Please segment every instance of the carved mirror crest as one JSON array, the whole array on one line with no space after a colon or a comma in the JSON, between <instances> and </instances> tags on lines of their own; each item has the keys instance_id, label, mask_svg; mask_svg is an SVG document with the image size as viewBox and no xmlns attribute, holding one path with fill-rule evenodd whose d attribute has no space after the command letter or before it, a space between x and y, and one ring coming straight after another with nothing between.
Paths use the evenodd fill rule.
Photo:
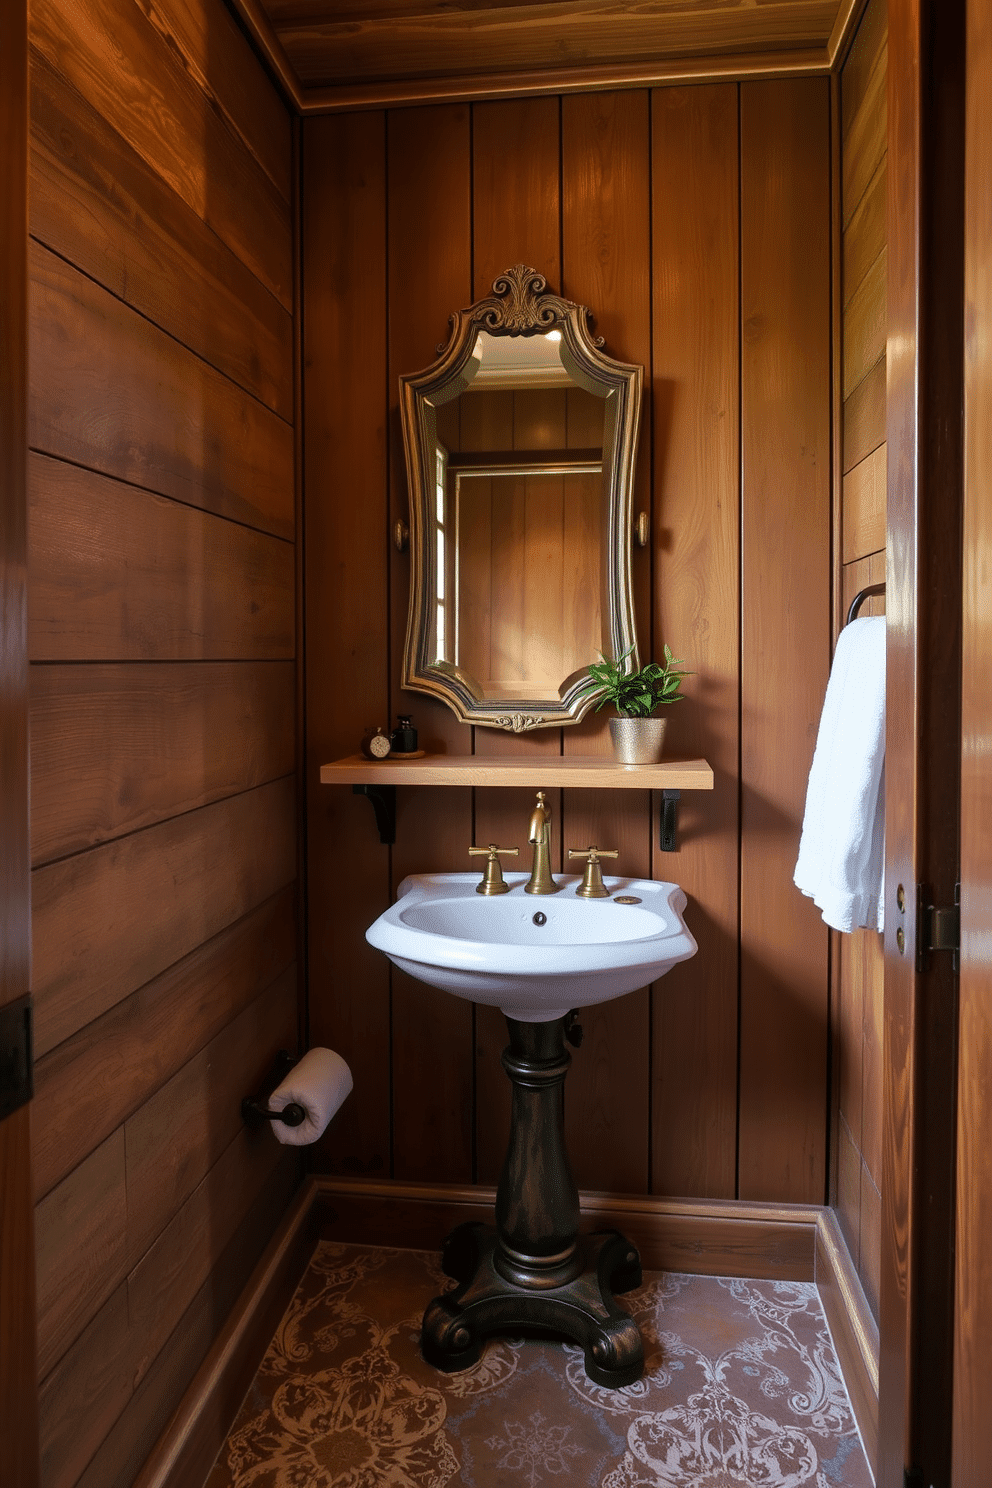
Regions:
<instances>
[{"instance_id":1,"label":"carved mirror crest","mask_svg":"<svg viewBox=\"0 0 992 1488\"><path fill-rule=\"evenodd\" d=\"M443 699L462 721L518 731L577 723L599 694L581 692L589 664L601 653L615 660L634 647L629 666L637 665L631 579L631 505L643 369L608 358L591 334L589 309L548 292L543 276L519 264L496 278L491 295L452 315L450 340L432 367L400 380L401 411L410 495L411 586L402 685Z\"/></svg>"}]
</instances>

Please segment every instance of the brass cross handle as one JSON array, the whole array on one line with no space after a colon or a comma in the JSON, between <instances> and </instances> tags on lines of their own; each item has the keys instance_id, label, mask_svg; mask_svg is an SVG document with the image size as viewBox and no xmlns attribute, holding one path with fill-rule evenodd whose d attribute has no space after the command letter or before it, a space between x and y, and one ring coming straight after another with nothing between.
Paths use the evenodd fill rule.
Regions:
<instances>
[{"instance_id":1,"label":"brass cross handle","mask_svg":"<svg viewBox=\"0 0 992 1488\"><path fill-rule=\"evenodd\" d=\"M485 895L493 895L509 892L509 887L503 879L501 867L498 861L498 854L518 855L519 849L515 847L510 849L500 847L493 842L486 847L469 847L469 855L482 855L488 857L483 877L476 888L476 892Z\"/></svg>"},{"instance_id":2,"label":"brass cross handle","mask_svg":"<svg viewBox=\"0 0 992 1488\"><path fill-rule=\"evenodd\" d=\"M601 850L594 844L584 850L568 849L568 858L586 858L586 866L582 882L576 891L577 896L590 898L597 897L609 897L609 891L604 884L600 864L601 859L618 857L618 850Z\"/></svg>"}]
</instances>

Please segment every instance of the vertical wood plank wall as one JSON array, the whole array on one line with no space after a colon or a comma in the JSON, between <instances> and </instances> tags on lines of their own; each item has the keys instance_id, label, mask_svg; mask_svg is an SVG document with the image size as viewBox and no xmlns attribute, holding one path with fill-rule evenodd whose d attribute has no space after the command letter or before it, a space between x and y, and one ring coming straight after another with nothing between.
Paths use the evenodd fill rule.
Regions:
<instances>
[{"instance_id":1,"label":"vertical wood plank wall","mask_svg":"<svg viewBox=\"0 0 992 1488\"><path fill-rule=\"evenodd\" d=\"M33 934L37 1096L33 1110L42 1480L50 1488L128 1485L210 1345L280 1216L298 1177L298 1157L241 1125L240 1101L263 1077L277 1049L297 1046L296 924L294 461L292 124L221 0L143 6L127 0L32 4L29 630L31 663Z\"/></svg>"},{"instance_id":2,"label":"vertical wood plank wall","mask_svg":"<svg viewBox=\"0 0 992 1488\"><path fill-rule=\"evenodd\" d=\"M886 357L887 0L870 0L840 77L841 222L841 360L840 613L836 622L842 625L851 599L864 585L885 580L886 508ZM834 937L836 1093L831 1199L870 1304L877 1317L881 1237L883 956L880 935L864 930ZM873 598L860 610L862 614L883 613L884 601Z\"/></svg>"},{"instance_id":3,"label":"vertical wood plank wall","mask_svg":"<svg viewBox=\"0 0 992 1488\"><path fill-rule=\"evenodd\" d=\"M28 81L26 0L14 0L0 11L4 39L0 54L0 199L4 204L4 227L0 237L0 1010L28 996L30 979L30 875L28 801L27 536L27 235ZM31 1107L27 1101L0 1116L0 1428L5 1482L11 1488L38 1488L33 1191L31 1172Z\"/></svg>"},{"instance_id":4,"label":"vertical wood plank wall","mask_svg":"<svg viewBox=\"0 0 992 1488\"><path fill-rule=\"evenodd\" d=\"M519 739L460 725L445 707L397 687L410 561L392 545L392 523L408 511L397 405L397 377L431 363L452 310L487 292L497 271L521 260L544 272L553 288L592 307L611 355L646 366L635 510L651 513L651 547L633 550L638 625L645 658L668 642L696 673L672 722L674 752L706 755L716 770L715 792L683 799L678 852L659 851L657 803L641 792L553 792L553 852L591 842L620 849L622 870L682 882L700 953L657 986L583 1015L587 1039L574 1058L565 1099L569 1141L579 1184L610 1191L824 1202L827 1180L828 938L816 910L792 886L804 796L830 653L830 123L827 79L688 87L429 107L304 121L302 141L310 1016L313 1041L335 1044L356 1069L356 1094L316 1153L324 1170L442 1181L495 1180L501 1160L506 1117L502 1019L395 974L364 942L364 931L407 872L467 868L472 840L525 846L529 791L400 790L396 848L380 846L367 802L317 783L320 764L354 749L363 728L410 710L425 748L480 754L610 753L605 711L577 727Z\"/></svg>"}]
</instances>

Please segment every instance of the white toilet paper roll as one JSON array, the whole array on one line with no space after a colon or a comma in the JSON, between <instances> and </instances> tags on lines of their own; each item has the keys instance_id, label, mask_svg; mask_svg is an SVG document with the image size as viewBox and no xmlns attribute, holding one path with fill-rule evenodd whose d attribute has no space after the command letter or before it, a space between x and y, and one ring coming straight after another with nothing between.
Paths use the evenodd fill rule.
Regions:
<instances>
[{"instance_id":1,"label":"white toilet paper roll","mask_svg":"<svg viewBox=\"0 0 992 1488\"><path fill-rule=\"evenodd\" d=\"M307 1119L298 1127L290 1127L280 1120L270 1123L278 1142L288 1145L307 1145L318 1139L353 1087L353 1079L348 1064L337 1052L330 1049L317 1047L310 1050L303 1056L269 1098L269 1109L280 1111L293 1102L306 1109Z\"/></svg>"}]
</instances>

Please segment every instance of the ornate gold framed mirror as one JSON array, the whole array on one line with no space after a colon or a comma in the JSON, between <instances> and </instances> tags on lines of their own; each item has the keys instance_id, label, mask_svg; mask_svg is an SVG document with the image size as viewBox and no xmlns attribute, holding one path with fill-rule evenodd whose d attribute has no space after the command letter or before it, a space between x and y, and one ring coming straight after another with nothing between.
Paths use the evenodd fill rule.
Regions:
<instances>
[{"instance_id":1,"label":"ornate gold framed mirror","mask_svg":"<svg viewBox=\"0 0 992 1488\"><path fill-rule=\"evenodd\" d=\"M584 690L589 662L631 652L630 668L637 666L631 578L631 498L639 421L643 369L608 358L590 332L590 310L548 292L543 276L519 264L496 278L492 294L452 316L450 340L432 367L400 380L401 413L410 493L411 584L402 686L441 698L464 722L520 731L578 722L599 695Z\"/></svg>"}]
</instances>

